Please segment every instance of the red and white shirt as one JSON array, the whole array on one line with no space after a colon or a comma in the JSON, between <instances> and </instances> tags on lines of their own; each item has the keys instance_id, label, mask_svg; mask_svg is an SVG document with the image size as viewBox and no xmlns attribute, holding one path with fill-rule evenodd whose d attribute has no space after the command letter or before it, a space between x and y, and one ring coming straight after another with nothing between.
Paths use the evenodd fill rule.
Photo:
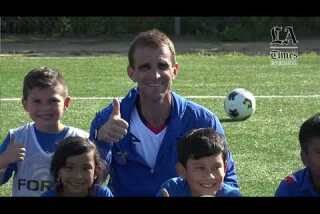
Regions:
<instances>
[{"instance_id":1,"label":"red and white shirt","mask_svg":"<svg viewBox=\"0 0 320 214\"><path fill-rule=\"evenodd\" d=\"M136 142L136 149L137 151L151 168L154 168L157 157L157 155L163 139L165 135L167 128L166 126L159 128L161 129L156 129L146 125L142 120L136 108L135 107L131 115L130 122L130 133L134 135L135 137L139 139L140 142Z\"/></svg>"}]
</instances>

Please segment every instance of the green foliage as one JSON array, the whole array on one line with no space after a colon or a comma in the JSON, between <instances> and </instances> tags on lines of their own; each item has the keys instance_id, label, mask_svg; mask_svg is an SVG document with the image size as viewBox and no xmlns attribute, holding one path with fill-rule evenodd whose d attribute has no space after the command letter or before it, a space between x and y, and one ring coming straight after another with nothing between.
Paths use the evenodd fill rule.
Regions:
<instances>
[{"instance_id":1,"label":"green foliage","mask_svg":"<svg viewBox=\"0 0 320 214\"><path fill-rule=\"evenodd\" d=\"M54 36L58 35L62 36L67 35L75 36L100 35L108 35L117 36L127 34L131 35L136 33L154 28L158 28L168 34L174 34L174 17L1 17L1 32L11 34L44 34ZM311 37L320 36L320 17L181 17L181 31L182 35L188 35L225 41L248 41L265 40L270 38L270 29L275 25L283 26L292 25L298 37L313 36Z\"/></svg>"}]
</instances>

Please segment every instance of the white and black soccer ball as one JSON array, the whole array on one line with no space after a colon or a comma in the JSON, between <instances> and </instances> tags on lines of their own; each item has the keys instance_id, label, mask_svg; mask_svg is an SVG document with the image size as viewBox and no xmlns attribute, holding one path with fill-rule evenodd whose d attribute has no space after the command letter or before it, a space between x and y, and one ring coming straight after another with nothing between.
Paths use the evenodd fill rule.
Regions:
<instances>
[{"instance_id":1,"label":"white and black soccer ball","mask_svg":"<svg viewBox=\"0 0 320 214\"><path fill-rule=\"evenodd\" d=\"M244 120L249 118L255 111L256 107L256 103L254 95L249 91L245 89L241 88L237 88L233 90L226 96L226 97L224 101L224 109L225 111L231 119L236 120Z\"/></svg>"}]
</instances>

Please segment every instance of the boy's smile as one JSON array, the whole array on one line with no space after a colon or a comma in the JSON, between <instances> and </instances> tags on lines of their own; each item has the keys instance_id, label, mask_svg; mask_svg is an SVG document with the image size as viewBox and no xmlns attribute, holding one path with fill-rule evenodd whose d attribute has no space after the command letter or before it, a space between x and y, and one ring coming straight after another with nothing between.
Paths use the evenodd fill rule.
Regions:
<instances>
[{"instance_id":1,"label":"boy's smile","mask_svg":"<svg viewBox=\"0 0 320 214\"><path fill-rule=\"evenodd\" d=\"M186 168L184 177L185 177L188 183L193 196L210 195L215 195L220 189L222 187L226 169L225 165L223 161L222 154L217 155L213 155L206 157L201 158L197 160L193 159L188 160Z\"/></svg>"}]
</instances>

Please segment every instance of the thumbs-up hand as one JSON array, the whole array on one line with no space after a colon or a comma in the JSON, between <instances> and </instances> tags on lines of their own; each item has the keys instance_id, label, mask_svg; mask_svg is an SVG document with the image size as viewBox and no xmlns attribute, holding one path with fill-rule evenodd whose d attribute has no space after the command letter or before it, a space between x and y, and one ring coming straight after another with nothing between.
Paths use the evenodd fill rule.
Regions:
<instances>
[{"instance_id":1,"label":"thumbs-up hand","mask_svg":"<svg viewBox=\"0 0 320 214\"><path fill-rule=\"evenodd\" d=\"M3 154L3 158L7 164L13 163L15 162L24 160L25 155L26 151L26 150L23 144L16 144L13 135L10 136L10 141L4 153Z\"/></svg>"},{"instance_id":2,"label":"thumbs-up hand","mask_svg":"<svg viewBox=\"0 0 320 214\"><path fill-rule=\"evenodd\" d=\"M98 130L98 140L102 140L102 141L114 143L119 141L127 134L127 130L129 126L127 122L123 119L121 117L119 100L116 97L113 101L113 110L109 118L105 124Z\"/></svg>"}]
</instances>

